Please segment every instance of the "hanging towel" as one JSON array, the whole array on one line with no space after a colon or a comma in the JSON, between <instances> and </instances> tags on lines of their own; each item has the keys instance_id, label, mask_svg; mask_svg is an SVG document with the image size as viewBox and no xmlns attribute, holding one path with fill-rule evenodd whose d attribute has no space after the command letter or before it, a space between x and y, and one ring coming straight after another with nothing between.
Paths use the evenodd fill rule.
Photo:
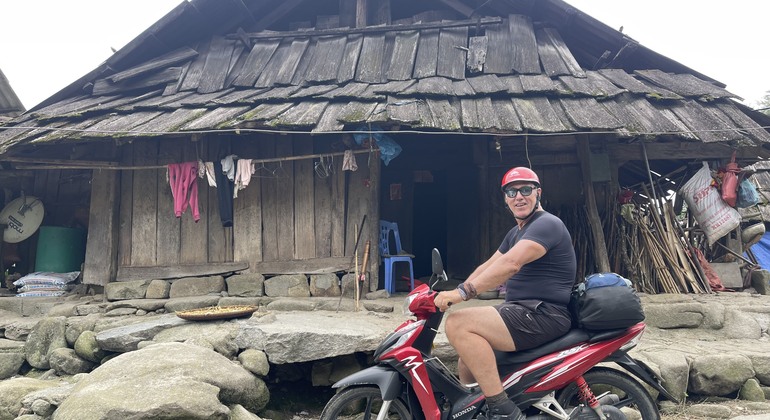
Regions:
<instances>
[{"instance_id":1,"label":"hanging towel","mask_svg":"<svg viewBox=\"0 0 770 420\"><path fill-rule=\"evenodd\" d=\"M236 174L235 174L233 198L237 198L238 191L246 188L248 185L252 176L255 172L254 166L251 159L238 159L236 167Z\"/></svg>"},{"instance_id":2,"label":"hanging towel","mask_svg":"<svg viewBox=\"0 0 770 420\"><path fill-rule=\"evenodd\" d=\"M198 162L189 162L170 164L168 165L169 181L174 202L174 209L175 215L178 219L186 210L189 203L194 221L197 223L200 219L200 215L198 207L198 191L197 184Z\"/></svg>"},{"instance_id":3,"label":"hanging towel","mask_svg":"<svg viewBox=\"0 0 770 420\"><path fill-rule=\"evenodd\" d=\"M348 149L344 153L342 169L349 171L356 171L358 168L356 160L352 150Z\"/></svg>"},{"instance_id":4,"label":"hanging towel","mask_svg":"<svg viewBox=\"0 0 770 420\"><path fill-rule=\"evenodd\" d=\"M207 179L209 187L217 187L214 167L214 163L212 162L205 162L205 175Z\"/></svg>"},{"instance_id":5,"label":"hanging towel","mask_svg":"<svg viewBox=\"0 0 770 420\"><path fill-rule=\"evenodd\" d=\"M228 155L221 160L221 164L222 170L227 176L230 181L234 181L235 175L235 163L234 159L236 159L238 155Z\"/></svg>"}]
</instances>

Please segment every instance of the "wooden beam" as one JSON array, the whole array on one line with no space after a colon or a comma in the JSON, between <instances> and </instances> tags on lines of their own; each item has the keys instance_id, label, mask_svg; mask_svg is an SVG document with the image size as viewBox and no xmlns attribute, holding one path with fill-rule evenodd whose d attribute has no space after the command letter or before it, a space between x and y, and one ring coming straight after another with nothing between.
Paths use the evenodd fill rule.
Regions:
<instances>
[{"instance_id":1,"label":"wooden beam","mask_svg":"<svg viewBox=\"0 0 770 420\"><path fill-rule=\"evenodd\" d=\"M583 183L585 195L586 207L594 243L594 248L597 266L600 272L611 272L609 261L608 254L601 222L597 208L595 194L591 177L589 137L582 137L577 140L577 146L578 154L581 164Z\"/></svg>"},{"instance_id":2,"label":"wooden beam","mask_svg":"<svg viewBox=\"0 0 770 420\"><path fill-rule=\"evenodd\" d=\"M117 281L126 281L152 279L170 279L216 275L242 271L249 268L249 264L245 262L230 262L225 263L190 264L171 266L122 266L118 268L117 277Z\"/></svg>"},{"instance_id":3,"label":"wooden beam","mask_svg":"<svg viewBox=\"0 0 770 420\"><path fill-rule=\"evenodd\" d=\"M285 0L259 20L255 26L255 30L258 32L264 30L289 13L303 2L305 0Z\"/></svg>"},{"instance_id":4,"label":"wooden beam","mask_svg":"<svg viewBox=\"0 0 770 420\"><path fill-rule=\"evenodd\" d=\"M405 31L431 29L438 29L458 27L483 26L493 25L502 23L502 18L497 17L474 20L467 20L448 22L433 22L410 24L401 24L352 28L338 28L325 30L305 31L291 31L276 33L266 33L254 32L245 34L252 40L259 39L277 39L299 37L316 37L334 35L367 34L382 33L394 31ZM240 39L239 35L235 34L230 34L225 37L229 39Z\"/></svg>"},{"instance_id":5,"label":"wooden beam","mask_svg":"<svg viewBox=\"0 0 770 420\"><path fill-rule=\"evenodd\" d=\"M440 2L451 8L466 17L470 17L473 14L474 10L468 6L457 0L440 0Z\"/></svg>"},{"instance_id":6,"label":"wooden beam","mask_svg":"<svg viewBox=\"0 0 770 420\"><path fill-rule=\"evenodd\" d=\"M646 144L648 159L653 160L677 160L698 159L702 160L713 159L725 159L729 157L733 150L737 150L737 159L757 160L770 158L770 150L760 147L735 147L725 143L677 142L656 142ZM613 159L622 162L633 160L643 160L644 158L641 146L638 142L633 144L608 144L608 149Z\"/></svg>"},{"instance_id":7,"label":"wooden beam","mask_svg":"<svg viewBox=\"0 0 770 420\"><path fill-rule=\"evenodd\" d=\"M341 272L350 272L352 268L351 265L351 257L329 257L325 258L320 258L301 260L279 261L267 261L256 263L252 271L258 273L268 275L291 274L323 274Z\"/></svg>"},{"instance_id":8,"label":"wooden beam","mask_svg":"<svg viewBox=\"0 0 770 420\"><path fill-rule=\"evenodd\" d=\"M23 163L48 164L61 164L77 166L95 166L99 167L110 166L117 166L119 162L109 161L87 161L79 160L57 159L36 158L5 156L0 159L0 161L8 162Z\"/></svg>"}]
</instances>

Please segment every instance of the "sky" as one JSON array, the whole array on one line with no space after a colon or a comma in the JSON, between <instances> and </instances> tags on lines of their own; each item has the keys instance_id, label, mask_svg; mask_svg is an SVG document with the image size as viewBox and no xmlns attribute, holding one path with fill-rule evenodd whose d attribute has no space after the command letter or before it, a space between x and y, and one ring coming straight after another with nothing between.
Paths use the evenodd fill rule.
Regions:
<instances>
[{"instance_id":1,"label":"sky","mask_svg":"<svg viewBox=\"0 0 770 420\"><path fill-rule=\"evenodd\" d=\"M31 108L97 67L112 54L111 48L118 50L183 1L180 0L0 0L0 68L26 108ZM762 0L733 0L729 3L713 0L566 0L569 4L615 29L623 27L623 33L649 48L727 85L728 90L744 99L745 104L754 105L770 90L770 56L764 46L766 20L770 12L770 3Z\"/></svg>"}]
</instances>

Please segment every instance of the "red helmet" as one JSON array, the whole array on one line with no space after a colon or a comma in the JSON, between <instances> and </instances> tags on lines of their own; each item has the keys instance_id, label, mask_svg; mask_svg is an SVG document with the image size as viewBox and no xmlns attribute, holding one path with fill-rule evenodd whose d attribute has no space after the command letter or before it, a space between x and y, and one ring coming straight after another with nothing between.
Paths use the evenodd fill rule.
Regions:
<instances>
[{"instance_id":1,"label":"red helmet","mask_svg":"<svg viewBox=\"0 0 770 420\"><path fill-rule=\"evenodd\" d=\"M538 175L530 169L525 167L517 167L511 169L507 172L502 179L501 189L505 189L506 185L507 185L513 182L522 181L526 181L531 182L535 184L539 187L540 183Z\"/></svg>"}]
</instances>

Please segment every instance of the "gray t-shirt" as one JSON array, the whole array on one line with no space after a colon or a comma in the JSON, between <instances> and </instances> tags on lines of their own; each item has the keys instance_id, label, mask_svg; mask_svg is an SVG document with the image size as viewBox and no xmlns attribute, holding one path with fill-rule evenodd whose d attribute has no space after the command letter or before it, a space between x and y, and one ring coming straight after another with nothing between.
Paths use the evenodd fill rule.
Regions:
<instances>
[{"instance_id":1,"label":"gray t-shirt","mask_svg":"<svg viewBox=\"0 0 770 420\"><path fill-rule=\"evenodd\" d=\"M570 234L562 221L557 217L545 211L540 211L535 213L530 221L520 230L518 225L509 231L498 249L501 253L505 253L509 250L520 240L525 239L534 241L546 248L546 254L540 258L523 266L520 271L507 281L506 296L506 301L513 301L533 299L567 306L570 299L570 295L576 276L576 257Z\"/></svg>"}]
</instances>

